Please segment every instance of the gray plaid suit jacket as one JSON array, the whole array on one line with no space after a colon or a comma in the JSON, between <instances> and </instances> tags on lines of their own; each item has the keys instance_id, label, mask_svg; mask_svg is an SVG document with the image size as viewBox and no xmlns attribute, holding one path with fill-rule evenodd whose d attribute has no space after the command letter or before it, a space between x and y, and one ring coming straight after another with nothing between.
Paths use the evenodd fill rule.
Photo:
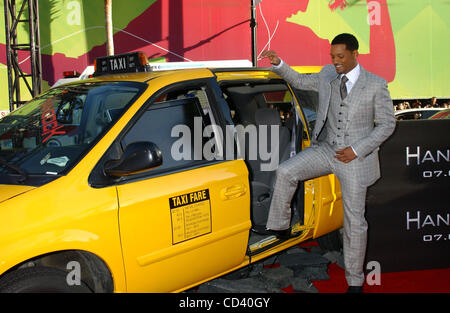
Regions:
<instances>
[{"instance_id":1,"label":"gray plaid suit jacket","mask_svg":"<svg viewBox=\"0 0 450 313\"><path fill-rule=\"evenodd\" d=\"M346 146L352 146L358 157L354 160L356 172L351 174L363 185L368 186L374 183L380 176L378 153L379 146L392 134L395 128L395 121L392 101L385 80L367 71L362 66L359 78L343 102L349 106L349 110L345 128L345 142ZM319 103L316 122L311 139L311 146L318 144L318 139L326 121L331 95L331 82L336 79L338 75L333 65L326 65L318 74L299 74L285 63L279 68L273 71L280 75L292 86L299 89L313 90L319 93Z\"/></svg>"}]
</instances>

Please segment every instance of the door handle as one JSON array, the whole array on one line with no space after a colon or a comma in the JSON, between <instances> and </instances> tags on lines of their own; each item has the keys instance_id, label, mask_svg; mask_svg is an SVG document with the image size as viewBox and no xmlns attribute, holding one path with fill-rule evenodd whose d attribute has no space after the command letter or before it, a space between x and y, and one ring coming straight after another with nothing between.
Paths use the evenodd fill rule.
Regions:
<instances>
[{"instance_id":1,"label":"door handle","mask_svg":"<svg viewBox=\"0 0 450 313\"><path fill-rule=\"evenodd\" d=\"M244 185L240 184L239 185L235 185L224 188L221 192L221 196L222 200L229 200L237 198L242 196L247 192L247 188Z\"/></svg>"}]
</instances>

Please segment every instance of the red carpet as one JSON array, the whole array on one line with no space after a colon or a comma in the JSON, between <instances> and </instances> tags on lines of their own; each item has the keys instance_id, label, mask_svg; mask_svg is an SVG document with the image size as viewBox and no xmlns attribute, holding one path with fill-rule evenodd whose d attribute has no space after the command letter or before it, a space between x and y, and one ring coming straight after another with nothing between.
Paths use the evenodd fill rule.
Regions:
<instances>
[{"instance_id":1,"label":"red carpet","mask_svg":"<svg viewBox=\"0 0 450 313\"><path fill-rule=\"evenodd\" d=\"M386 273L381 273L381 286L374 285L370 286L366 284L362 287L365 293L450 293L450 268L445 269L441 269ZM321 281L313 281L314 286L318 289L320 293L344 293L347 289L347 283L346 285L344 270L336 264L330 264L328 268L328 273L331 280Z\"/></svg>"},{"instance_id":2,"label":"red carpet","mask_svg":"<svg viewBox=\"0 0 450 313\"><path fill-rule=\"evenodd\" d=\"M381 285L364 285L362 290L366 293L450 293L450 267L443 269L424 270L386 273L381 274ZM320 293L345 293L348 287L345 278L345 271L335 263L328 266L328 270L329 280L317 281L313 281L313 283ZM317 241L309 241L298 245L308 251L311 247L318 246ZM292 290L283 290L286 292L292 292Z\"/></svg>"}]
</instances>

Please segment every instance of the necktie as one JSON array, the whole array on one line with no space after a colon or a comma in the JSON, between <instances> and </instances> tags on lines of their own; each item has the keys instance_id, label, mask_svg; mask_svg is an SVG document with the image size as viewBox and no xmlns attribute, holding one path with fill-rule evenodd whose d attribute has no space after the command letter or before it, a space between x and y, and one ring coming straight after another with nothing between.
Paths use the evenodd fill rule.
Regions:
<instances>
[{"instance_id":1,"label":"necktie","mask_svg":"<svg viewBox=\"0 0 450 313\"><path fill-rule=\"evenodd\" d=\"M341 78L340 91L341 95L341 99L344 100L346 98L347 94L346 81L347 83L348 79L345 75Z\"/></svg>"}]
</instances>

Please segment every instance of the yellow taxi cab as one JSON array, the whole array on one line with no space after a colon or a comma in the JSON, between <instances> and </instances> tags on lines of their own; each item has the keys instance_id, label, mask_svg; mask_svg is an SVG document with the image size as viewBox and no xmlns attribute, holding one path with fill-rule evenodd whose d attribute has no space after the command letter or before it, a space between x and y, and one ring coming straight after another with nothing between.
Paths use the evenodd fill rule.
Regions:
<instances>
[{"instance_id":1,"label":"yellow taxi cab","mask_svg":"<svg viewBox=\"0 0 450 313\"><path fill-rule=\"evenodd\" d=\"M268 69L247 68L209 69L205 68L167 71L149 71L146 56L138 52L97 59L94 78L52 88L11 113L0 121L0 292L179 292L253 263L312 238L321 238L326 244L342 225L342 205L339 182L333 174L301 183L292 203L292 234L286 239L256 233L254 225L265 225L277 165L309 145L318 95L310 91L293 89ZM317 72L320 68L302 68L302 72Z\"/></svg>"}]
</instances>

